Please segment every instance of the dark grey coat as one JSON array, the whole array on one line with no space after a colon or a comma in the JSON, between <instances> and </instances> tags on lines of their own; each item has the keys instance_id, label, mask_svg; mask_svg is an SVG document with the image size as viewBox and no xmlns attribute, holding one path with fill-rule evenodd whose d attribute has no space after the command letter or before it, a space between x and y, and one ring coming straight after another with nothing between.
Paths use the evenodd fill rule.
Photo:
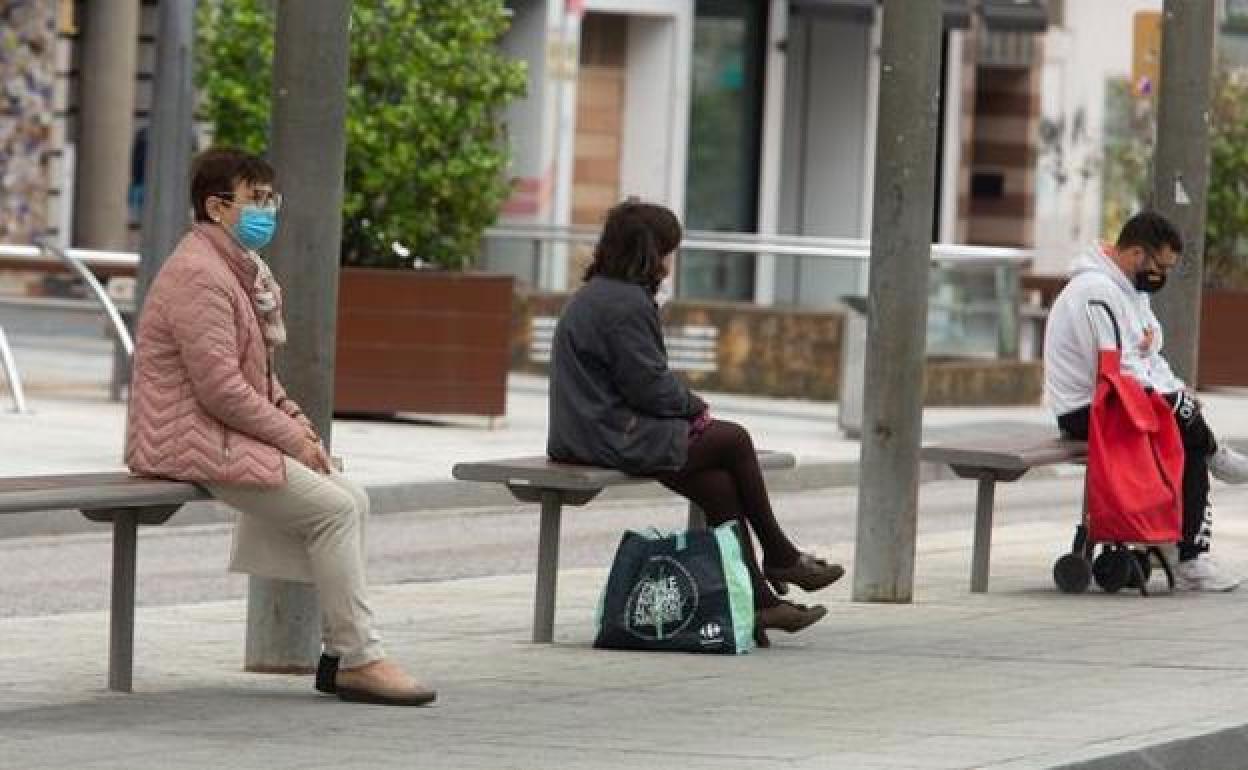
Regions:
<instances>
[{"instance_id":1,"label":"dark grey coat","mask_svg":"<svg viewBox=\"0 0 1248 770\"><path fill-rule=\"evenodd\" d=\"M689 420L707 408L668 368L657 307L651 295L640 285L597 276L572 295L556 327L552 348L548 455L555 460L616 468L635 475L648 475L663 470L677 470L685 464L688 446Z\"/></svg>"}]
</instances>

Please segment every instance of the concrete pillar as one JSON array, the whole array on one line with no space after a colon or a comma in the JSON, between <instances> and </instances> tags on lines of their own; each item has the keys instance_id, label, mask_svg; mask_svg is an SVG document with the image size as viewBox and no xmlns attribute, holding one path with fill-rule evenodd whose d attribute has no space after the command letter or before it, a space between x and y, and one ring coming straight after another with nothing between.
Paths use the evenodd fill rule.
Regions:
<instances>
[{"instance_id":1,"label":"concrete pillar","mask_svg":"<svg viewBox=\"0 0 1248 770\"><path fill-rule=\"evenodd\" d=\"M857 601L908 602L912 600L915 547L928 284L935 186L935 168L942 20L940 3L885 0L884 9L868 305L868 328L853 599Z\"/></svg>"},{"instance_id":2,"label":"concrete pillar","mask_svg":"<svg viewBox=\"0 0 1248 770\"><path fill-rule=\"evenodd\" d=\"M277 236L268 259L284 291L288 342L280 351L277 368L286 387L328 443L332 419L334 362L345 160L345 129L350 0L322 0L313 4L300 0L279 0L273 73L272 154L279 189L285 197ZM319 626L315 591L308 585L254 577L250 579L245 670L296 673L311 671L319 649Z\"/></svg>"},{"instance_id":3,"label":"concrete pillar","mask_svg":"<svg viewBox=\"0 0 1248 770\"><path fill-rule=\"evenodd\" d=\"M128 245L128 186L130 174L130 156L134 133L133 120L140 0L110 0L86 3L81 52L80 105L81 113L77 143L77 170L74 246L124 251Z\"/></svg>"},{"instance_id":4,"label":"concrete pillar","mask_svg":"<svg viewBox=\"0 0 1248 770\"><path fill-rule=\"evenodd\" d=\"M1154 297L1155 310L1165 332L1166 356L1178 375L1193 387L1197 383L1207 189L1210 172L1209 144L1211 77L1213 64L1215 0L1166 0L1164 7L1156 148L1154 153L1153 206L1179 228L1185 243L1180 269L1171 274L1167 288Z\"/></svg>"}]
</instances>

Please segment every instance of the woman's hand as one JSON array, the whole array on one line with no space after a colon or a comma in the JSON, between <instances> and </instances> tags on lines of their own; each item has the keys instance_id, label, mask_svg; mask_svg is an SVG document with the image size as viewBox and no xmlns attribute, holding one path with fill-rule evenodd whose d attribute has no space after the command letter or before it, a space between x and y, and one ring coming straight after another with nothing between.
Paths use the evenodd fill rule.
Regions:
<instances>
[{"instance_id":1,"label":"woman's hand","mask_svg":"<svg viewBox=\"0 0 1248 770\"><path fill-rule=\"evenodd\" d=\"M314 436L305 441L294 458L307 467L319 473L329 476L331 469L330 459L319 439Z\"/></svg>"},{"instance_id":2,"label":"woman's hand","mask_svg":"<svg viewBox=\"0 0 1248 770\"><path fill-rule=\"evenodd\" d=\"M316 429L308 418L301 412L292 416L304 431L305 442L303 450L294 458L315 471L328 475L332 467L332 463L323 445Z\"/></svg>"},{"instance_id":3,"label":"woman's hand","mask_svg":"<svg viewBox=\"0 0 1248 770\"><path fill-rule=\"evenodd\" d=\"M694 437L699 436L708 428L712 421L709 408L706 408L696 416L690 420L690 435Z\"/></svg>"},{"instance_id":4,"label":"woman's hand","mask_svg":"<svg viewBox=\"0 0 1248 770\"><path fill-rule=\"evenodd\" d=\"M294 416L294 418L304 430L306 437L315 442L320 443L320 438L316 429L307 417L304 414L300 413Z\"/></svg>"}]
</instances>

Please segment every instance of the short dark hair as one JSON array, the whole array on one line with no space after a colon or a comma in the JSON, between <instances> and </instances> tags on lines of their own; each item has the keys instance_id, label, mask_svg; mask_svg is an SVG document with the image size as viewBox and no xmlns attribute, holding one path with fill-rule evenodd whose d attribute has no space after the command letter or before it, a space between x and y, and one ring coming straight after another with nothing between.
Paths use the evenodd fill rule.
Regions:
<instances>
[{"instance_id":1,"label":"short dark hair","mask_svg":"<svg viewBox=\"0 0 1248 770\"><path fill-rule=\"evenodd\" d=\"M585 272L584 281L599 275L642 285L651 293L656 293L663 277L662 258L679 246L682 236L682 228L675 214L666 207L631 199L610 208L600 237L594 249L592 261Z\"/></svg>"},{"instance_id":2,"label":"short dark hair","mask_svg":"<svg viewBox=\"0 0 1248 770\"><path fill-rule=\"evenodd\" d=\"M190 192L196 222L211 221L205 206L208 198L223 193L231 193L240 181L251 185L272 184L275 178L275 172L271 165L263 159L240 150L228 147L213 147L199 154L193 162Z\"/></svg>"},{"instance_id":3,"label":"short dark hair","mask_svg":"<svg viewBox=\"0 0 1248 770\"><path fill-rule=\"evenodd\" d=\"M1134 215L1124 224L1117 239L1116 246L1119 250L1137 246L1152 252L1159 251L1163 245L1168 245L1175 254L1181 254L1183 249L1182 238L1176 226L1158 212L1151 210L1145 210Z\"/></svg>"}]
</instances>

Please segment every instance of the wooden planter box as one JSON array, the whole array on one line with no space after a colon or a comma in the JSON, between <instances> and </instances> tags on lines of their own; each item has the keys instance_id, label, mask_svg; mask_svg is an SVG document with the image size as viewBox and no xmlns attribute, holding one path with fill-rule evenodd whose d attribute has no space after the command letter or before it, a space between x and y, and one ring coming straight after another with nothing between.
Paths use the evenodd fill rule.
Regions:
<instances>
[{"instance_id":1,"label":"wooden planter box","mask_svg":"<svg viewBox=\"0 0 1248 770\"><path fill-rule=\"evenodd\" d=\"M335 411L341 413L392 413L461 414L497 417L504 415L514 277L489 274L423 270L343 268L340 282L335 377Z\"/></svg>"},{"instance_id":2,"label":"wooden planter box","mask_svg":"<svg viewBox=\"0 0 1248 770\"><path fill-rule=\"evenodd\" d=\"M1204 288L1202 299L1198 375L1201 386L1248 386L1248 349L1245 345L1244 330L1248 328L1248 290Z\"/></svg>"}]
</instances>

